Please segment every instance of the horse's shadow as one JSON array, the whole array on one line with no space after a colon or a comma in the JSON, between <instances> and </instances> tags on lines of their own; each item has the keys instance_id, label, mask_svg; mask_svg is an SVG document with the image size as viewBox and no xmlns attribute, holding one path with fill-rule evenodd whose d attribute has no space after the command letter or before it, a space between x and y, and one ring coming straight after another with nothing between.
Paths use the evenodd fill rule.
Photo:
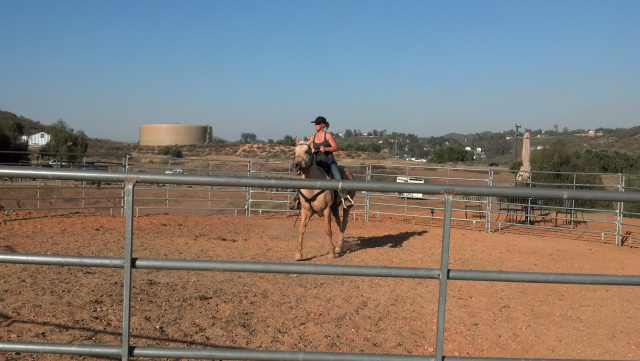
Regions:
<instances>
[{"instance_id":1,"label":"horse's shadow","mask_svg":"<svg viewBox=\"0 0 640 361\"><path fill-rule=\"evenodd\" d=\"M384 247L393 248L400 248L406 241L415 236L420 236L427 233L427 231L419 231L417 232L403 232L395 234L371 237L359 237L354 241L345 241L345 251L349 253L364 249L368 249Z\"/></svg>"},{"instance_id":2,"label":"horse's shadow","mask_svg":"<svg viewBox=\"0 0 640 361\"><path fill-rule=\"evenodd\" d=\"M358 250L384 247L393 248L398 248L402 247L403 243L415 236L420 236L427 233L427 231L421 231L417 232L403 232L396 234L372 237L360 237L353 241L349 241L345 240L343 246L343 252L337 257L342 257L349 253L357 252ZM309 261L317 258L321 258L327 256L327 254L323 254L307 257L300 261Z\"/></svg>"}]
</instances>

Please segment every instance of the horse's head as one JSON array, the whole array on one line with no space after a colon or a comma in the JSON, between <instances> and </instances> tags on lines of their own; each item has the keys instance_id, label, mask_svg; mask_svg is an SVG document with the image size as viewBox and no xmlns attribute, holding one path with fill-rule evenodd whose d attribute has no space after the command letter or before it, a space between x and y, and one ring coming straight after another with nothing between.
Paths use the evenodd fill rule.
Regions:
<instances>
[{"instance_id":1,"label":"horse's head","mask_svg":"<svg viewBox=\"0 0 640 361\"><path fill-rule=\"evenodd\" d=\"M313 164L313 154L312 149L309 142L301 142L296 136L296 144L294 156L292 163L292 167L296 172L296 174L300 175L304 174L309 167Z\"/></svg>"}]
</instances>

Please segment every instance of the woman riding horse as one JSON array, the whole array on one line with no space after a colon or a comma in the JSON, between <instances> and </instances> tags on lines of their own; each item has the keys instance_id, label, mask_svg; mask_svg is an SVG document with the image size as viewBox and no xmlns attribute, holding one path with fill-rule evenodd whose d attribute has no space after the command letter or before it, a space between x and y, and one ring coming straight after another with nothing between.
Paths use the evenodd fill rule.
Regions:
<instances>
[{"instance_id":1,"label":"woman riding horse","mask_svg":"<svg viewBox=\"0 0 640 361\"><path fill-rule=\"evenodd\" d=\"M331 191L309 185L309 187L301 188L299 191L301 211L300 210L301 218L299 233L298 250L296 254L295 259L299 261L305 259L303 252L303 240L306 228L312 216L315 214L324 219L326 239L329 250L328 254L330 258L336 257L342 253L342 249L345 231L348 223L350 208L346 208L340 207L340 200L337 191ZM296 144L295 153L291 166L294 171L304 179L328 180L330 176L315 163L311 142L299 142L296 137ZM338 228L338 237L337 244L333 245L331 224L332 218ZM348 180L353 180L354 178L350 171L343 167L344 174L344 178ZM351 198L355 196L355 191L352 190L348 192ZM340 208L342 208L342 216L340 213Z\"/></svg>"},{"instance_id":2,"label":"woman riding horse","mask_svg":"<svg viewBox=\"0 0 640 361\"><path fill-rule=\"evenodd\" d=\"M311 146L315 156L315 161L317 165L326 170L330 170L334 179L339 181L343 180L342 174L334 157L334 152L338 151L338 146L332 134L325 131L330 126L325 117L319 115L315 120L311 122L315 124L316 134L309 137ZM353 202L349 195L345 192L340 191L343 208L352 208ZM299 195L298 192L289 204L289 209L295 209L299 207Z\"/></svg>"}]
</instances>

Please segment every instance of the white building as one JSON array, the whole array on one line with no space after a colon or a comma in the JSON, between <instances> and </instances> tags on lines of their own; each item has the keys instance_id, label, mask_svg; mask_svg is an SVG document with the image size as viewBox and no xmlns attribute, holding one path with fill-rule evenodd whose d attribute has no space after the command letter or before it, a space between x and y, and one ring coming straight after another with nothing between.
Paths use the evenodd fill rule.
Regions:
<instances>
[{"instance_id":1,"label":"white building","mask_svg":"<svg viewBox=\"0 0 640 361\"><path fill-rule=\"evenodd\" d=\"M40 133L35 134L28 137L24 136L23 135L23 140L27 140L28 146L42 146L46 144L50 141L51 137L50 134L44 132L40 132Z\"/></svg>"}]
</instances>

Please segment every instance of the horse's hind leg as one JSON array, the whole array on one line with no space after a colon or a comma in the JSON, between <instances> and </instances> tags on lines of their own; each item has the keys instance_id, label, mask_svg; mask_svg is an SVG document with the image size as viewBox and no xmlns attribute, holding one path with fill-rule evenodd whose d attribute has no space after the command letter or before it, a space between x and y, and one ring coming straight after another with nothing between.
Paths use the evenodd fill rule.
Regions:
<instances>
[{"instance_id":1,"label":"horse's hind leg","mask_svg":"<svg viewBox=\"0 0 640 361\"><path fill-rule=\"evenodd\" d=\"M326 209L324 213L325 225L325 232L328 240L329 252L329 258L334 258L337 256L336 255L332 239L332 232L331 225L332 211L328 209Z\"/></svg>"},{"instance_id":2,"label":"horse's hind leg","mask_svg":"<svg viewBox=\"0 0 640 361\"><path fill-rule=\"evenodd\" d=\"M341 219L339 209L337 208L332 211L337 226L339 231L337 244L334 249L334 252L338 255L342 253L343 247L344 238L344 234L348 220L349 209L344 209L342 217Z\"/></svg>"}]
</instances>

